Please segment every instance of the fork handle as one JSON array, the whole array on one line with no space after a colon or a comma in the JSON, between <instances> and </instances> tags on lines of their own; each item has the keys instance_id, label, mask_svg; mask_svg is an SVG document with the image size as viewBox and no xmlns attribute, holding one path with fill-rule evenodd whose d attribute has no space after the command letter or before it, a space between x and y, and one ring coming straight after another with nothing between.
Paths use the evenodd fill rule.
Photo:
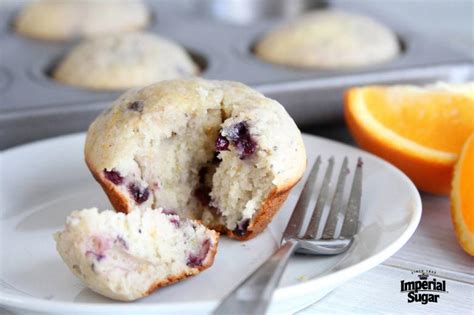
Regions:
<instances>
[{"instance_id":1,"label":"fork handle","mask_svg":"<svg viewBox=\"0 0 474 315\"><path fill-rule=\"evenodd\" d=\"M256 314L260 315L265 313L271 300L274 291L278 285L280 279L291 256L295 250L298 244L297 240L289 239L286 243L277 250L269 259L247 278L222 301L212 314L218 315L239 314Z\"/></svg>"}]
</instances>

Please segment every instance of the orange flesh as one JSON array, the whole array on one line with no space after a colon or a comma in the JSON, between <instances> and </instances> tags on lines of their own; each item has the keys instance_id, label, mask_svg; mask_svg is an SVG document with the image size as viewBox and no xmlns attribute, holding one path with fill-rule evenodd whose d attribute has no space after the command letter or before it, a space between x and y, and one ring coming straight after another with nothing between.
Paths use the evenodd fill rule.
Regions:
<instances>
[{"instance_id":1,"label":"orange flesh","mask_svg":"<svg viewBox=\"0 0 474 315\"><path fill-rule=\"evenodd\" d=\"M460 199L462 215L465 223L468 228L470 232L474 233L474 137L471 137L470 143L466 145L465 153L464 151L463 156L463 160L461 165L460 174Z\"/></svg>"},{"instance_id":2,"label":"orange flesh","mask_svg":"<svg viewBox=\"0 0 474 315\"><path fill-rule=\"evenodd\" d=\"M455 95L440 91L412 91L408 92L397 88L389 89L378 87L365 90L365 99L367 107L375 119L385 126L401 136L429 148L454 153L459 153L464 143L472 131L474 124L474 99L461 95ZM473 219L471 216L471 224Z\"/></svg>"}]
</instances>

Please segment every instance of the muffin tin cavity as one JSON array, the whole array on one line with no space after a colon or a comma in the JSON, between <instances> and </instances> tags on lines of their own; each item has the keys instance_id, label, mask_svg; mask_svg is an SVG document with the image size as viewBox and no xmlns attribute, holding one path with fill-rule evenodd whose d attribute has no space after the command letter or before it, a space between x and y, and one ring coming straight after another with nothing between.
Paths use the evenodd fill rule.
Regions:
<instances>
[{"instance_id":1,"label":"muffin tin cavity","mask_svg":"<svg viewBox=\"0 0 474 315\"><path fill-rule=\"evenodd\" d=\"M193 61L198 67L199 71L198 75L201 76L205 75L209 65L208 62L208 58L203 54L195 50L185 48L187 52Z\"/></svg>"},{"instance_id":2,"label":"muffin tin cavity","mask_svg":"<svg viewBox=\"0 0 474 315\"><path fill-rule=\"evenodd\" d=\"M8 3L0 7L0 18L4 16L5 29L14 36L53 42L67 42L115 33L134 31L146 31L152 28L156 21L153 8L146 0L136 2L124 1L113 3L106 1L80 1L76 3L65 1L41 1L21 1Z\"/></svg>"},{"instance_id":3,"label":"muffin tin cavity","mask_svg":"<svg viewBox=\"0 0 474 315\"><path fill-rule=\"evenodd\" d=\"M91 89L84 87L71 85L55 80L53 76L55 69L66 55L68 52L63 52L48 59L43 60L33 65L28 72L30 77L39 84L49 87L56 88L75 89L83 93L87 93L87 92L96 94L101 93L105 95L117 94L126 90L109 90ZM199 69L198 75L201 76L206 73L209 65L208 60L205 55L193 49L184 48Z\"/></svg>"},{"instance_id":4,"label":"muffin tin cavity","mask_svg":"<svg viewBox=\"0 0 474 315\"><path fill-rule=\"evenodd\" d=\"M102 94L108 95L112 94L116 94L121 91L105 91L89 89L82 87L78 87L70 85L57 81L53 78L53 74L55 69L64 57L67 52L63 52L54 55L50 58L45 58L31 65L27 72L27 76L43 87L57 90L66 90L75 91L83 95L87 95L87 93Z\"/></svg>"},{"instance_id":5,"label":"muffin tin cavity","mask_svg":"<svg viewBox=\"0 0 474 315\"><path fill-rule=\"evenodd\" d=\"M9 33L10 36L17 36L25 38L31 40L35 40L42 41L44 40L31 38L23 34L16 33L15 27L16 19L21 9L20 7L9 7L7 8L0 8L0 33ZM147 32L154 28L156 24L156 15L154 11L152 6L147 5L149 12L149 19L148 23L144 28L136 31L142 31ZM61 42L66 43L77 41L83 39L80 37L75 37L68 40L52 41L50 42Z\"/></svg>"},{"instance_id":6,"label":"muffin tin cavity","mask_svg":"<svg viewBox=\"0 0 474 315\"><path fill-rule=\"evenodd\" d=\"M407 44L402 35L397 33L396 36L399 49L399 54L392 59L385 62L370 65L347 68L336 69L324 68L296 66L287 65L275 63L268 61L263 58L259 57L256 53L256 46L265 34L261 34L257 35L255 39L247 46L242 45L237 48L238 53L241 54L242 59L244 60L257 62L269 65L273 67L280 68L284 71L285 70L307 72L312 73L316 76L321 73L327 72L331 72L340 73L346 71L352 72L359 70L371 70L372 68L376 69L382 65L388 65L396 61L401 58L403 58L407 51Z\"/></svg>"},{"instance_id":7,"label":"muffin tin cavity","mask_svg":"<svg viewBox=\"0 0 474 315\"><path fill-rule=\"evenodd\" d=\"M352 4L346 1L322 2L329 7L358 13L382 22L398 35L401 51L397 58L385 63L348 69L307 69L278 65L257 58L253 51L256 41L282 23L294 13L285 13L288 8L297 8L296 15L321 5L320 1L302 0L192 0L188 1L146 1L152 18L146 30L172 40L184 47L201 69L200 76L208 79L240 81L279 101L300 126L340 120L342 116L342 98L344 90L351 86L371 84L396 84L426 83L436 81L467 80L474 72L473 61L470 52L450 47L443 38L425 38L390 15L384 15L362 2ZM0 90L2 101L0 109L0 133L8 126L13 126L4 133L10 135L13 141L3 142L12 145L20 142L21 125L14 122L32 120L36 129L28 137L34 135L38 138L62 134L71 129L66 118L55 124L45 124L49 117L60 111L64 117L94 117L105 106L120 95L124 91L98 91L72 86L57 82L51 78L52 71L77 41L55 42L29 39L17 34L10 25L19 11L19 1L11 9L0 8L0 45L2 52L0 60ZM242 7L241 12L253 12L250 18L241 18L239 11L231 9L233 5ZM91 120L84 119L76 122L75 128L86 129ZM235 16L221 16L228 14Z\"/></svg>"}]
</instances>

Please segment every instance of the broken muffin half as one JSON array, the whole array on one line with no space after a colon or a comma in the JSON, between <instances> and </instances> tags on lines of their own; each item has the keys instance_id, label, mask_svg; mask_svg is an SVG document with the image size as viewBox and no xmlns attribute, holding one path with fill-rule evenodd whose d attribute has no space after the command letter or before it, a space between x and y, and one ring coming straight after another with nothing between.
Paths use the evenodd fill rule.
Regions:
<instances>
[{"instance_id":1,"label":"broken muffin half","mask_svg":"<svg viewBox=\"0 0 474 315\"><path fill-rule=\"evenodd\" d=\"M95 208L72 212L67 219L65 229L54 235L58 252L71 271L89 287L96 292L113 299L127 301L135 300L148 295L157 289L198 273L212 265L216 253L219 236L217 232L208 229L196 221L181 218L171 211L160 209L137 209L126 214L108 210L100 212Z\"/></svg>"}]
</instances>

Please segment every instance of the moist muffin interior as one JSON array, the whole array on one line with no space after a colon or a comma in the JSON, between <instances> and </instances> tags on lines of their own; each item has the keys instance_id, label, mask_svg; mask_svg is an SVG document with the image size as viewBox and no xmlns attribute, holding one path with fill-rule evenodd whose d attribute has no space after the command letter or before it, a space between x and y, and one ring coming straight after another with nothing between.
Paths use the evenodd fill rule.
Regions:
<instances>
[{"instance_id":1,"label":"moist muffin interior","mask_svg":"<svg viewBox=\"0 0 474 315\"><path fill-rule=\"evenodd\" d=\"M64 230L54 235L58 252L73 273L82 280L93 290L111 298L128 301L143 297L157 288L196 274L200 271L209 267L213 262L218 239L217 233L207 229L196 221L181 219L175 214L161 209L139 209L126 215L108 210L99 212L96 207L73 212L68 216Z\"/></svg>"},{"instance_id":2,"label":"moist muffin interior","mask_svg":"<svg viewBox=\"0 0 474 315\"><path fill-rule=\"evenodd\" d=\"M261 151L255 136L258 131L251 120L246 120L233 114L233 106L227 106L222 102L216 102L206 109L189 113L173 112L174 117L167 117L175 122L175 126L161 134L152 134L152 128L145 128L134 130L134 137L141 139L141 144L134 155L132 165L118 165L114 168L103 170L106 179L118 186L132 197L138 207L162 207L185 217L202 220L207 226L214 227L224 225L238 235L244 235L251 219L265 197L274 186L272 182L274 178L271 167L264 159L259 159ZM130 115L142 115L144 108L143 101L135 100L127 104Z\"/></svg>"}]
</instances>

